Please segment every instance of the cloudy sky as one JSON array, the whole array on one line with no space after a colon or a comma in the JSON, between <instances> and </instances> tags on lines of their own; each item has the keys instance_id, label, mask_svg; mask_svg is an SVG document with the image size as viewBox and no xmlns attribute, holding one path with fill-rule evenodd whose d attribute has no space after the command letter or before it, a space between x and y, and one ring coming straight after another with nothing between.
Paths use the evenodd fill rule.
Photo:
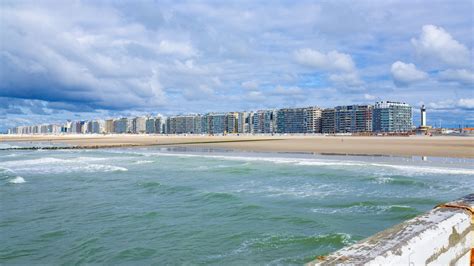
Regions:
<instances>
[{"instance_id":1,"label":"cloudy sky","mask_svg":"<svg viewBox=\"0 0 474 266\"><path fill-rule=\"evenodd\" d=\"M370 103L380 100L405 101L416 107L427 104L429 122L445 126L474 125L474 10L473 1L245 1L63 1L16 1L1 0L0 5L0 132L17 125L144 114L177 114L216 111L232 111L317 105L323 107L347 104Z\"/></svg>"}]
</instances>

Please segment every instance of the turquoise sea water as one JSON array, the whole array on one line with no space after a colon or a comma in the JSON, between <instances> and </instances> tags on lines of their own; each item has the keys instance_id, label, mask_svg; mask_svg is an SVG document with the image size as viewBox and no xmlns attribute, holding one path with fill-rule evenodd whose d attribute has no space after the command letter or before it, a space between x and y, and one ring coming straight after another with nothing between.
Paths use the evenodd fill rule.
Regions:
<instances>
[{"instance_id":1,"label":"turquoise sea water","mask_svg":"<svg viewBox=\"0 0 474 266\"><path fill-rule=\"evenodd\" d=\"M178 148L166 149L150 147L94 150L44 150L30 151L0 150L0 264L20 263L71 264L83 263L168 264L300 264L313 260L316 256L333 251L431 209L438 203L452 200L474 191L474 160L430 158L426 161L409 157L331 156L300 154L248 153L217 150L182 149Z\"/></svg>"}]
</instances>

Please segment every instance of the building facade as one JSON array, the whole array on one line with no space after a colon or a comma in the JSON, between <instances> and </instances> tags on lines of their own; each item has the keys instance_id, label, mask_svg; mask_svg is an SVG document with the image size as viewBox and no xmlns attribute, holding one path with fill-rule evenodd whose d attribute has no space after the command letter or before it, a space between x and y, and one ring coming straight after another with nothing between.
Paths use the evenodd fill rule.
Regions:
<instances>
[{"instance_id":1,"label":"building facade","mask_svg":"<svg viewBox=\"0 0 474 266\"><path fill-rule=\"evenodd\" d=\"M306 133L306 108L286 108L282 109L278 109L276 119L277 124L276 131L278 133Z\"/></svg>"},{"instance_id":2,"label":"building facade","mask_svg":"<svg viewBox=\"0 0 474 266\"><path fill-rule=\"evenodd\" d=\"M336 112L334 108L327 108L323 110L322 109L321 120L321 133L326 134L332 134L336 133Z\"/></svg>"},{"instance_id":3,"label":"building facade","mask_svg":"<svg viewBox=\"0 0 474 266\"><path fill-rule=\"evenodd\" d=\"M412 130L413 123L412 120L412 107L406 103L398 102L382 101L375 104L373 112L373 128L374 132L393 133L407 132Z\"/></svg>"},{"instance_id":4,"label":"building facade","mask_svg":"<svg viewBox=\"0 0 474 266\"><path fill-rule=\"evenodd\" d=\"M315 107L310 107L306 108L306 115L305 113L306 119L306 133L321 133L322 129L321 128L322 113L322 109L314 106Z\"/></svg>"}]
</instances>

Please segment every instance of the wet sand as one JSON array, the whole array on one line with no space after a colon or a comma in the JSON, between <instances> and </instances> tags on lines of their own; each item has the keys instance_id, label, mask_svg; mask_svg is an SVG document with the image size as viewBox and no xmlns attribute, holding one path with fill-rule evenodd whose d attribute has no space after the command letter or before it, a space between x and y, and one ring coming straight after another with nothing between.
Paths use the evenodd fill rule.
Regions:
<instances>
[{"instance_id":1,"label":"wet sand","mask_svg":"<svg viewBox=\"0 0 474 266\"><path fill-rule=\"evenodd\" d=\"M474 137L437 136L433 137L421 136L400 137L386 136L281 136L256 136L252 135L230 136L198 136L194 135L182 136L147 135L30 135L24 136L4 135L0 137L0 142L21 141L35 142L46 142L68 144L78 148L98 148L153 145L232 149L237 150L271 152L301 152L331 154L350 154L383 155L424 156L457 157L474 158Z\"/></svg>"}]
</instances>

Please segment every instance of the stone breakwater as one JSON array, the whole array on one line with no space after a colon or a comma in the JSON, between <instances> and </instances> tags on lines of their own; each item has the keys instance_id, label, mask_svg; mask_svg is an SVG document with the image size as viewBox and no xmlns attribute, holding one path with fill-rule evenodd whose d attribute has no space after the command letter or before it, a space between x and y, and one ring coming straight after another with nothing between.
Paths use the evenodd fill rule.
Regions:
<instances>
[{"instance_id":1,"label":"stone breakwater","mask_svg":"<svg viewBox=\"0 0 474 266\"><path fill-rule=\"evenodd\" d=\"M308 265L333 265L337 264L362 265L472 265L474 246L474 194L470 194L456 201L439 205L434 209L422 215L383 231L373 236L326 256L322 256Z\"/></svg>"}]
</instances>

